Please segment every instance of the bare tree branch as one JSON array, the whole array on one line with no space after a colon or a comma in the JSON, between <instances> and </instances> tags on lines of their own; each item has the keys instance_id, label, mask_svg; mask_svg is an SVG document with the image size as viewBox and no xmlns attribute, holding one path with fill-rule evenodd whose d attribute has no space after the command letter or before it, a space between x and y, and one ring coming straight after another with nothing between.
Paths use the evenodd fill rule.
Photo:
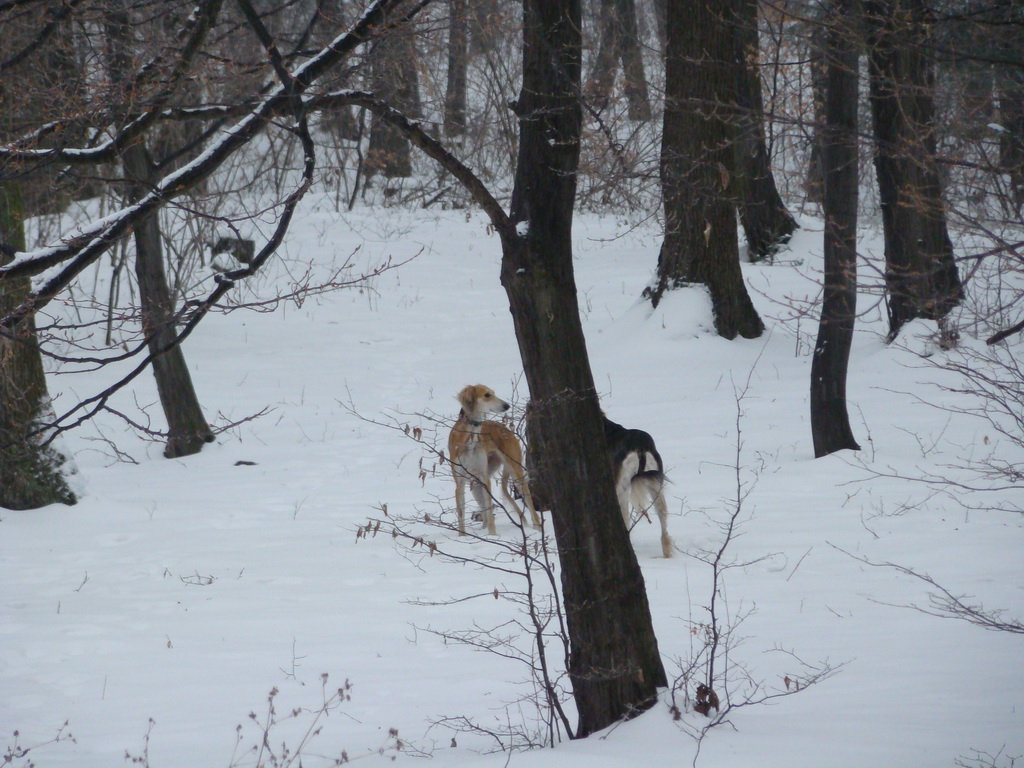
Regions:
<instances>
[{"instance_id":1,"label":"bare tree branch","mask_svg":"<svg viewBox=\"0 0 1024 768\"><path fill-rule=\"evenodd\" d=\"M11 328L46 304L141 220L206 179L225 161L262 131L272 117L295 110L293 99L372 36L410 21L431 0L421 0L396 21L389 21L390 15L404 4L404 0L377 0L352 29L341 35L289 75L290 82L277 86L232 127L227 130L220 141L209 147L192 162L168 174L137 202L89 225L79 234L62 243L18 256L9 264L0 268L0 278L36 275L46 270L64 264L62 268L43 282L22 304L0 320L0 326ZM248 270L237 270L223 277L229 281L249 276L265 261L272 251L263 250ZM297 131L309 164L311 143L299 125ZM284 232L279 229L272 241L275 248ZM293 203L286 203L286 218L290 219ZM311 177L311 168L305 168L304 176Z\"/></svg>"},{"instance_id":2,"label":"bare tree branch","mask_svg":"<svg viewBox=\"0 0 1024 768\"><path fill-rule=\"evenodd\" d=\"M865 557L852 554L835 545L830 546L865 565L875 568L888 568L922 581L934 590L928 594L928 606L921 606L914 604L898 604L875 601L895 607L909 608L931 616L964 621L987 630L1017 634L1024 634L1024 622L1017 618L1003 619L1004 610L987 610L979 603L968 602L972 597L965 595L957 595L937 582L930 576L891 562L874 562Z\"/></svg>"}]
</instances>

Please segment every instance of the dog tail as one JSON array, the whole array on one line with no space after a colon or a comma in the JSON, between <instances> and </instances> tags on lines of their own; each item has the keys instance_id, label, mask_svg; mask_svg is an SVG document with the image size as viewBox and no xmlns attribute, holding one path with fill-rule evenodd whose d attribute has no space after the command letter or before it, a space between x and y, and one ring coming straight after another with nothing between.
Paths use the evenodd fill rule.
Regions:
<instances>
[{"instance_id":1,"label":"dog tail","mask_svg":"<svg viewBox=\"0 0 1024 768\"><path fill-rule=\"evenodd\" d=\"M666 478L663 472L659 470L649 470L636 474L631 481L632 484L645 483L650 483L654 482L661 483L665 482Z\"/></svg>"},{"instance_id":2,"label":"dog tail","mask_svg":"<svg viewBox=\"0 0 1024 768\"><path fill-rule=\"evenodd\" d=\"M646 450L637 452L639 465L632 480L643 479L663 481L665 479L662 460L659 453L652 446Z\"/></svg>"}]
</instances>

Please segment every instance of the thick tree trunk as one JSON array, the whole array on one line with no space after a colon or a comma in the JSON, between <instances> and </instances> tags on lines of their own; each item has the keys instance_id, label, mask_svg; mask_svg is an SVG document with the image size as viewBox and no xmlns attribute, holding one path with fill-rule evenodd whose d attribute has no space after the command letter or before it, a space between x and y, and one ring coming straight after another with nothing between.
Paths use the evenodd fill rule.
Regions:
<instances>
[{"instance_id":1,"label":"thick tree trunk","mask_svg":"<svg viewBox=\"0 0 1024 768\"><path fill-rule=\"evenodd\" d=\"M736 148L736 170L739 186L739 214L748 247L748 259L753 263L769 257L788 241L797 228L796 222L787 209L779 194L770 163L764 128L764 108L759 67L759 42L757 0L738 0L740 15L736 21L736 31L738 46L738 126Z\"/></svg>"},{"instance_id":2,"label":"thick tree trunk","mask_svg":"<svg viewBox=\"0 0 1024 768\"><path fill-rule=\"evenodd\" d=\"M847 369L854 328L856 305L856 248L858 189L857 125L858 83L858 48L853 26L853 0L837 0L830 24L826 49L827 73L826 123L823 130L824 204L825 229L824 236L824 294L818 335L811 370L811 426L815 456L820 457L844 449L859 449L850 426L846 398Z\"/></svg>"},{"instance_id":3,"label":"thick tree trunk","mask_svg":"<svg viewBox=\"0 0 1024 768\"><path fill-rule=\"evenodd\" d=\"M643 577L620 515L605 446L599 406L579 317L572 263L571 229L581 126L579 0L524 0L524 79L516 110L520 120L520 146L511 213L518 232L503 232L502 281L508 296L531 396L532 452L542 474L559 479L550 486L553 525L561 563L563 597L571 646L569 672L579 716L576 736L580 738L650 707L656 699L656 689L667 684L652 625Z\"/></svg>"},{"instance_id":4,"label":"thick tree trunk","mask_svg":"<svg viewBox=\"0 0 1024 768\"><path fill-rule=\"evenodd\" d=\"M668 39L666 53L666 95L661 166L661 178L665 211L665 238L659 256L656 285L646 293L656 307L665 292L692 282L706 285L711 295L716 331L725 338L758 337L765 329L748 295L739 264L736 216L735 152L737 70L733 0L721 4L712 0L668 0Z\"/></svg>"},{"instance_id":5,"label":"thick tree trunk","mask_svg":"<svg viewBox=\"0 0 1024 768\"><path fill-rule=\"evenodd\" d=\"M11 509L33 509L55 503L74 504L77 500L65 476L74 472L73 463L52 445L42 445L52 434L54 415L49 398L34 315L30 314L9 329L0 329L0 507ZM72 26L66 19L57 23L40 55L13 65L0 76L0 142L25 132L29 126L53 118L54 102L72 99L81 83L74 63ZM28 167L0 162L0 257L0 267L26 247L24 221L29 216L62 211L70 198L68 184L57 182L61 169L51 164L42 163ZM17 14L5 21L0 49L0 58L9 62L11 55L32 43L31 22L20 24ZM10 314L28 298L31 287L29 278L0 278L0 318ZM73 141L81 136L81 127L68 120L60 134L47 145L64 140Z\"/></svg>"},{"instance_id":6,"label":"thick tree trunk","mask_svg":"<svg viewBox=\"0 0 1024 768\"><path fill-rule=\"evenodd\" d=\"M889 305L890 339L895 338L902 326L913 318L942 319L961 300L963 294L946 225L946 216L935 159L934 86L926 47L928 34L923 0L866 0L864 5L869 34L870 95L877 152L875 159L885 239L886 279Z\"/></svg>"},{"instance_id":7,"label":"thick tree trunk","mask_svg":"<svg viewBox=\"0 0 1024 768\"><path fill-rule=\"evenodd\" d=\"M74 504L77 500L64 475L68 466L67 457L51 446L42 446L52 416L34 320L31 316L10 330L0 330L0 507L22 510L33 509L55 503ZM6 264L13 252L25 250L22 200L19 182L0 183L0 241L5 247L0 252L0 265ZM0 279L0 318L17 307L27 298L30 287L28 278Z\"/></svg>"}]
</instances>

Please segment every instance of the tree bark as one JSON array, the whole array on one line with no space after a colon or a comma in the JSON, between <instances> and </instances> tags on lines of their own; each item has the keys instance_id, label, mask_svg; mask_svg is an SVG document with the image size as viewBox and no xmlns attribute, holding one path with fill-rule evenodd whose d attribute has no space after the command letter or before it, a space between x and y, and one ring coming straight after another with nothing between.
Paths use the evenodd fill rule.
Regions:
<instances>
[{"instance_id":1,"label":"tree bark","mask_svg":"<svg viewBox=\"0 0 1024 768\"><path fill-rule=\"evenodd\" d=\"M648 121L651 115L647 84L639 36L635 0L600 0L599 23L600 35L598 49L589 81L588 93L598 110L603 110L612 97L617 62L621 61L623 76L623 92L627 100L629 120Z\"/></svg>"},{"instance_id":2,"label":"tree bark","mask_svg":"<svg viewBox=\"0 0 1024 768\"><path fill-rule=\"evenodd\" d=\"M1009 180L1010 198L1019 216L1024 206L1024 70L1005 67L998 74L996 82L996 95L999 103L1000 123L1003 130L1000 134L1000 163Z\"/></svg>"},{"instance_id":3,"label":"tree bark","mask_svg":"<svg viewBox=\"0 0 1024 768\"><path fill-rule=\"evenodd\" d=\"M54 503L74 504L77 500L65 476L74 472L73 464L56 446L44 444L51 433L54 417L49 397L34 313L29 313L8 328L0 328L0 507L19 510L34 509ZM54 101L67 95L81 81L71 67L71 25L66 19L58 23L40 58L17 62L0 74L0 143L24 132L29 125L54 118ZM29 167L0 161L0 256L0 267L8 263L16 252L26 250L24 221L28 216L60 211L69 201L68 189L56 183L60 169L53 164L40 164ZM10 62L12 54L28 45L32 38L32 11L19 19L19 13L6 20L0 45L0 61ZM0 279L0 318L10 314L28 298L31 288L29 277ZM81 130L72 120L66 125L66 132L77 139Z\"/></svg>"},{"instance_id":4,"label":"tree bark","mask_svg":"<svg viewBox=\"0 0 1024 768\"><path fill-rule=\"evenodd\" d=\"M421 114L415 38L407 28L397 31L378 41L372 56L371 78L374 91L380 99L389 103L409 116L417 117ZM380 174L386 178L406 178L412 175L411 146L401 133L385 122L376 119L371 122L370 138L365 164L369 176Z\"/></svg>"},{"instance_id":5,"label":"tree bark","mask_svg":"<svg viewBox=\"0 0 1024 768\"><path fill-rule=\"evenodd\" d=\"M811 137L810 148L805 179L805 198L808 203L824 204L823 137L825 122L825 106L827 83L826 28L824 14L827 10L827 6L819 5L810 11L811 17L808 22L810 28L807 35L807 52L810 80L813 122L810 127Z\"/></svg>"},{"instance_id":6,"label":"tree bark","mask_svg":"<svg viewBox=\"0 0 1024 768\"><path fill-rule=\"evenodd\" d=\"M444 125L445 135L451 138L461 136L465 133L467 124L467 76L469 56L469 39L468 0L449 0L449 20L448 61L444 117Z\"/></svg>"},{"instance_id":7,"label":"tree bark","mask_svg":"<svg viewBox=\"0 0 1024 768\"><path fill-rule=\"evenodd\" d=\"M34 509L54 503L74 504L77 500L64 475L68 465L67 457L51 445L43 445L53 414L49 401L34 317L30 315L13 328L0 330L0 507L17 510ZM25 250L23 208L19 181L0 183L0 242L4 247L0 252L0 265L7 263L14 252ZM19 306L29 294L29 278L0 279L0 317Z\"/></svg>"},{"instance_id":8,"label":"tree bark","mask_svg":"<svg viewBox=\"0 0 1024 768\"><path fill-rule=\"evenodd\" d=\"M739 188L739 214L748 247L748 259L753 263L770 257L787 242L798 227L780 196L771 167L764 128L764 108L759 63L760 48L757 9L757 0L738 0L740 14L735 23L738 46L738 126L736 148L736 169Z\"/></svg>"},{"instance_id":9,"label":"tree bark","mask_svg":"<svg viewBox=\"0 0 1024 768\"><path fill-rule=\"evenodd\" d=\"M154 212L134 226L135 270L138 283L143 330L150 353L154 356L152 367L163 412L168 425L168 438L163 454L169 459L198 453L204 444L215 439L202 412L181 347L176 343L175 302L167 282L158 213ZM122 155L127 197L132 203L142 198L159 176L143 140L129 146ZM127 10L118 9L108 12L107 30L111 71L115 79L130 71L130 19Z\"/></svg>"},{"instance_id":10,"label":"tree bark","mask_svg":"<svg viewBox=\"0 0 1024 768\"><path fill-rule=\"evenodd\" d=\"M748 295L739 264L736 212L735 156L737 65L735 58L735 0L719 3L712 0L668 0L666 64L666 92L661 167L666 233L659 257L656 285L646 292L656 307L666 291L691 283L707 285L712 301L716 331L725 338L757 338L765 329Z\"/></svg>"},{"instance_id":11,"label":"tree bark","mask_svg":"<svg viewBox=\"0 0 1024 768\"><path fill-rule=\"evenodd\" d=\"M646 76L644 67L635 0L617 0L618 16L620 26L619 33L618 49L623 72L623 88L628 104L627 118L636 121L647 121L652 118Z\"/></svg>"},{"instance_id":12,"label":"tree bark","mask_svg":"<svg viewBox=\"0 0 1024 768\"><path fill-rule=\"evenodd\" d=\"M571 230L581 127L580 84L580 17L578 0L524 0L523 86L515 108L520 120L520 148L510 215L512 225L502 235L502 281L508 296L531 397L534 442L530 446L542 473L559 481L551 485L552 520L561 563L563 597L571 646L569 672L579 716L576 736L580 738L650 707L656 701L656 689L667 684L652 625L643 577L619 511L605 445L599 405L579 316L572 264Z\"/></svg>"},{"instance_id":13,"label":"tree bark","mask_svg":"<svg viewBox=\"0 0 1024 768\"><path fill-rule=\"evenodd\" d=\"M137 224L134 230L135 254L135 270L138 283L143 329L150 353L154 355L152 367L162 409L168 425L168 437L164 452L166 458L175 458L199 453L204 444L214 440L214 436L203 414L181 347L176 343L175 302L167 282L158 214L153 214ZM124 165L126 176L130 182L129 199L138 200L154 170L143 145L136 144L124 152Z\"/></svg>"},{"instance_id":14,"label":"tree bark","mask_svg":"<svg viewBox=\"0 0 1024 768\"><path fill-rule=\"evenodd\" d=\"M890 338L894 340L905 323L916 318L941 320L964 296L946 226L946 216L935 158L935 133L934 82L927 51L928 37L923 0L864 0L865 17L869 32L870 101L872 108L876 146L875 162L884 230Z\"/></svg>"},{"instance_id":15,"label":"tree bark","mask_svg":"<svg viewBox=\"0 0 1024 768\"><path fill-rule=\"evenodd\" d=\"M850 426L846 397L847 370L856 314L856 247L858 192L857 122L858 86L858 48L854 28L854 0L836 0L827 35L826 51L827 81L822 153L824 176L824 291L819 330L811 366L811 428L816 459L842 449L859 449Z\"/></svg>"}]
</instances>

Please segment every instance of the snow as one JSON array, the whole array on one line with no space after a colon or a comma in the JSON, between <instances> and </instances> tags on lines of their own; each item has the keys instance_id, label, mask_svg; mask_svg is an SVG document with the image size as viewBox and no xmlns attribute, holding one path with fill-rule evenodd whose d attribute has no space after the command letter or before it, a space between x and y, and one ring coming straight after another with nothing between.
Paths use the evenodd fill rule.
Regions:
<instances>
[{"instance_id":1,"label":"snow","mask_svg":"<svg viewBox=\"0 0 1024 768\"><path fill-rule=\"evenodd\" d=\"M453 484L432 453L394 426L419 426L425 442L442 449L461 385L485 382L521 410L528 398L507 303L499 282L500 244L478 214L362 209L339 221L309 196L260 291L288 290L288 274L329 274L357 248L366 266L420 255L369 285L285 303L274 313L239 311L206 318L184 349L204 408L218 424L270 410L228 430L196 456L171 461L109 414L65 437L85 485L79 505L0 514L0 728L7 748L41 745L13 765L90 768L120 764L126 753L154 767L256 765L271 689L277 718L264 749L301 749L303 766L327 765L342 754L374 764L429 754L445 766L599 768L696 764L732 766L941 766L991 755L996 766L1024 753L1024 676L1020 637L927 615L907 605L928 606L928 586L878 562L908 567L1008 618L1024 616L1023 518L994 508L1024 502L1021 488L954 498L910 478L931 474L967 480L966 461L990 450L1011 463L1022 459L985 421L941 409L967 400L924 383L954 381L914 351L928 346L929 324L913 323L901 344L885 345L882 315L863 297L848 386L852 424L863 450L813 460L808 411L810 355L816 329L798 303L815 297L821 262L820 225L810 219L777 265L743 265L768 331L762 339L726 341L713 335L707 297L698 288L673 292L653 311L638 299L657 259L658 232L594 216L579 217L575 228L578 294L595 378L610 418L652 432L669 470L670 531L679 550L673 559L661 558L657 527L642 521L633 532L667 672L673 680L702 645L699 625L708 620L712 571L699 554L721 546L721 528L743 486L738 534L727 548L720 607L734 633L728 659L734 703L749 695L740 670L770 693L806 671L796 659L837 673L797 694L735 709L728 724L694 740L706 719L691 711L674 721L668 692L651 712L586 740L508 754L486 733L452 732L437 720L463 716L490 730L533 724L525 666L438 636L521 618L513 604L490 593L518 586L513 577L404 548L387 534L356 538L360 526L386 509L444 548L486 560L496 547L415 522L426 514L453 520ZM58 412L114 380L115 370L49 377ZM155 386L144 376L112 403L120 411L157 417ZM345 702L317 711L348 680ZM861 252L878 248L877 235L864 232ZM498 537L515 538L517 529L502 518ZM65 722L74 740L51 741Z\"/></svg>"}]
</instances>

